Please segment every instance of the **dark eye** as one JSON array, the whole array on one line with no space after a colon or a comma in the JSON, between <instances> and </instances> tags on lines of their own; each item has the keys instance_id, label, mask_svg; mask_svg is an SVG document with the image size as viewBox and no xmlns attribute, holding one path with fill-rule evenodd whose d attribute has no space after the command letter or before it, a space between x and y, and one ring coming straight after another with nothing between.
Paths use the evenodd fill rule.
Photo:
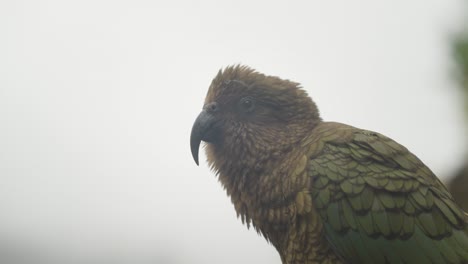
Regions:
<instances>
[{"instance_id":1,"label":"dark eye","mask_svg":"<svg viewBox=\"0 0 468 264\"><path fill-rule=\"evenodd\" d=\"M249 97L245 97L240 100L240 105L239 105L242 111L247 112L252 112L254 110L255 106L255 102L253 98Z\"/></svg>"}]
</instances>

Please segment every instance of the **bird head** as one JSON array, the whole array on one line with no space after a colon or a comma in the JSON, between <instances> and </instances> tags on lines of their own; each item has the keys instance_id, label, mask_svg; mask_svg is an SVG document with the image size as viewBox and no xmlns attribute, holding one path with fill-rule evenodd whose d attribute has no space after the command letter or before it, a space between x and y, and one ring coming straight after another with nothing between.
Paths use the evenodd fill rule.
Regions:
<instances>
[{"instance_id":1,"label":"bird head","mask_svg":"<svg viewBox=\"0 0 468 264\"><path fill-rule=\"evenodd\" d=\"M213 164L216 159L245 159L251 156L259 157L262 152L266 153L281 152L281 149L301 140L321 119L316 105L298 83L262 74L246 66L236 65L220 70L210 85L203 108L193 125L190 142L193 157L198 166L198 154L201 141L207 142L208 161Z\"/></svg>"}]
</instances>

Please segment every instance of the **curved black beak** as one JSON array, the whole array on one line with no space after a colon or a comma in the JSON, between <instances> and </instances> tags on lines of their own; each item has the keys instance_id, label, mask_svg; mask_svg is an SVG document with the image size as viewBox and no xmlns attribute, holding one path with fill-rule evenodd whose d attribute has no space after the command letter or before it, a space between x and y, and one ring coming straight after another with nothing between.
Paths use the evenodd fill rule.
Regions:
<instances>
[{"instance_id":1,"label":"curved black beak","mask_svg":"<svg viewBox=\"0 0 468 264\"><path fill-rule=\"evenodd\" d=\"M195 121L192 128L190 140L190 145L193 158L196 164L199 165L199 147L202 140L210 143L213 136L213 128L215 123L215 119L212 114L204 110L199 114L199 115Z\"/></svg>"}]
</instances>

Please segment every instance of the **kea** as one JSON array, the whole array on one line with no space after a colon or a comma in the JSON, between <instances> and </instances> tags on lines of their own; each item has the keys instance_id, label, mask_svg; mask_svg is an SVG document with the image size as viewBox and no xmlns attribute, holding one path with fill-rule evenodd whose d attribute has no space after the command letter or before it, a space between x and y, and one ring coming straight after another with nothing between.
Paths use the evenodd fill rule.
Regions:
<instances>
[{"instance_id":1,"label":"kea","mask_svg":"<svg viewBox=\"0 0 468 264\"><path fill-rule=\"evenodd\" d=\"M246 66L234 65L220 70L210 85L203 107L192 128L190 142L194 160L198 165L198 154L201 141L205 142L207 161L230 197L238 216L248 227L252 226L274 246L285 264L312 263L388 264L407 263L468 263L468 217L454 201L447 189L428 167L405 147L381 134L340 123L323 121L316 105L299 83L260 73Z\"/></svg>"}]
</instances>

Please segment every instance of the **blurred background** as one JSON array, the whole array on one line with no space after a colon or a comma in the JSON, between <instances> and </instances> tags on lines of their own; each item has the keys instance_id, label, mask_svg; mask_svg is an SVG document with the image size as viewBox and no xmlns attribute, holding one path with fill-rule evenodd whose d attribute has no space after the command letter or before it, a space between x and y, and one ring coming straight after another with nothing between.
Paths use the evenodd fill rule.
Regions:
<instances>
[{"instance_id":1,"label":"blurred background","mask_svg":"<svg viewBox=\"0 0 468 264\"><path fill-rule=\"evenodd\" d=\"M450 182L457 175L467 175L468 66L467 3L461 0L361 1L180 1L166 2L137 0L129 1L91 0L74 1L44 0L0 1L0 263L280 263L279 255L255 231L249 230L238 220L229 199L201 155L201 166L197 168L190 155L189 138L191 127L201 108L210 81L221 67L236 63L246 64L262 72L300 82L317 103L325 120L333 120L380 132L403 144L425 162L443 181ZM460 177L458 194L466 194L468 183Z\"/></svg>"}]
</instances>

